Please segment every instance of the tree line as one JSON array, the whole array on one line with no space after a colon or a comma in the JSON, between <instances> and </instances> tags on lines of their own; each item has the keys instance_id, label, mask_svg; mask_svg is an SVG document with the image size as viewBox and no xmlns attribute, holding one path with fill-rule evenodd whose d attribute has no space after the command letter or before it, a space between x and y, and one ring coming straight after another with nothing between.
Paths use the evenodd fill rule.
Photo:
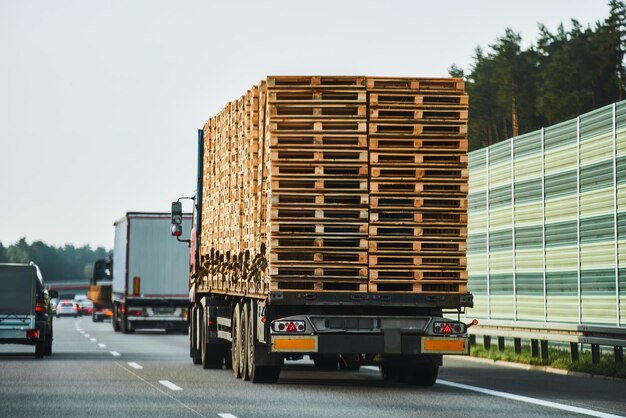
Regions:
<instances>
[{"instance_id":1,"label":"tree line","mask_svg":"<svg viewBox=\"0 0 626 418\"><path fill-rule=\"evenodd\" d=\"M583 113L626 98L624 82L626 74L623 58L626 47L626 7L623 1L609 0L609 16L594 25L585 28L576 20L571 20L571 29L565 30L562 23L553 34L544 24L539 24L539 37L527 50L521 47L521 36L509 27L486 52L478 46L468 72L454 64L448 70L451 76L465 78L467 91L470 97L468 138L470 151L575 117Z\"/></svg>"},{"instance_id":2,"label":"tree line","mask_svg":"<svg viewBox=\"0 0 626 418\"><path fill-rule=\"evenodd\" d=\"M40 241L35 241L31 244L27 243L25 237L15 243L6 247L0 242L0 263L28 263L32 261L38 265L46 282L73 281L84 281L89 279L93 272L93 265L96 260L112 256L112 252L100 247L93 249L89 246L77 247L70 245L60 247L50 246Z\"/></svg>"}]
</instances>

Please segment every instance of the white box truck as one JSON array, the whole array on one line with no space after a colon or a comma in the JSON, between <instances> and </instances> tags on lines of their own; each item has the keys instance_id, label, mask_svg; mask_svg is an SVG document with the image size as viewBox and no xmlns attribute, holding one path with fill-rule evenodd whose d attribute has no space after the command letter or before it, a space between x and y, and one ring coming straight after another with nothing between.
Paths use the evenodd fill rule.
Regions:
<instances>
[{"instance_id":1,"label":"white box truck","mask_svg":"<svg viewBox=\"0 0 626 418\"><path fill-rule=\"evenodd\" d=\"M187 331L187 315L189 279L189 249L171 238L170 213L129 212L115 223L115 236L113 260L112 298L113 302L113 330L125 333L131 333L138 329L164 329L168 331ZM184 215L183 222L187 227L191 228L191 215Z\"/></svg>"}]
</instances>

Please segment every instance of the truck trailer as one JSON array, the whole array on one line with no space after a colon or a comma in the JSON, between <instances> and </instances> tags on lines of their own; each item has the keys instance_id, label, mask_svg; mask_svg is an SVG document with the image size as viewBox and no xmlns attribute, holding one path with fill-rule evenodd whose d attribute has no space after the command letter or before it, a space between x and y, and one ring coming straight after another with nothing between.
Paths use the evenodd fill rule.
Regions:
<instances>
[{"instance_id":1,"label":"truck trailer","mask_svg":"<svg viewBox=\"0 0 626 418\"><path fill-rule=\"evenodd\" d=\"M168 213L128 212L123 218L115 222L115 235L113 261L112 294L113 310L112 326L116 332L131 333L138 329L164 329L170 331L187 332L187 309L189 265L188 260L189 255L187 250L170 239L170 221ZM184 215L181 220L185 226L191 227L191 215Z\"/></svg>"},{"instance_id":2,"label":"truck trailer","mask_svg":"<svg viewBox=\"0 0 626 418\"><path fill-rule=\"evenodd\" d=\"M205 368L232 368L235 377L258 382L277 382L284 361L309 355L318 369L357 369L362 365L379 365L383 378L421 385L434 385L444 354L468 354L467 325L458 319L473 300L467 289L466 255L467 133L467 99L462 78L389 78L354 76L270 76L232 102L198 131L198 174L190 242L189 336L191 360ZM173 235L180 235L181 203L172 205Z\"/></svg>"},{"instance_id":3,"label":"truck trailer","mask_svg":"<svg viewBox=\"0 0 626 418\"><path fill-rule=\"evenodd\" d=\"M93 272L87 296L89 300L91 300L93 304L92 318L93 322L102 322L105 318L109 319L112 318L112 260L108 258L106 259L99 259L94 262Z\"/></svg>"}]
</instances>

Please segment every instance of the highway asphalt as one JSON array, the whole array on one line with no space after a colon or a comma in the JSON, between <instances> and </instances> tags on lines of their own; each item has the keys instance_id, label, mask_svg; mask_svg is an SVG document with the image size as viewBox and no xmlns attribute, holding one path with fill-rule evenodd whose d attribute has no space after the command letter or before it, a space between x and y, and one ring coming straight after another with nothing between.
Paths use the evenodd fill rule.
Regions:
<instances>
[{"instance_id":1,"label":"highway asphalt","mask_svg":"<svg viewBox=\"0 0 626 418\"><path fill-rule=\"evenodd\" d=\"M383 381L376 367L362 367L360 371L315 371L309 359L287 363L277 384L261 385L234 379L230 370L205 370L192 364L188 354L187 336L155 331L126 334L114 333L110 322L93 323L90 318L55 318L55 338L52 356L39 360L34 358L32 346L0 345L0 417L62 417L66 418L125 417L211 417L233 418L266 417L569 417L577 416L626 417L626 382L581 376L565 376L476 362L456 357L446 359L435 386L424 388Z\"/></svg>"}]
</instances>

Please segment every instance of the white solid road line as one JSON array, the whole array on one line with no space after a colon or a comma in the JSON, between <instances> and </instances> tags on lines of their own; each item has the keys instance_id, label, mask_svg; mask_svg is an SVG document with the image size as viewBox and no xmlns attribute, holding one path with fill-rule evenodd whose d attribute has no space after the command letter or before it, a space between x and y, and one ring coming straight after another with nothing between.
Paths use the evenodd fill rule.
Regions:
<instances>
[{"instance_id":1,"label":"white solid road line","mask_svg":"<svg viewBox=\"0 0 626 418\"><path fill-rule=\"evenodd\" d=\"M219 413L218 416L220 416L222 418L238 418L234 415L229 413Z\"/></svg>"},{"instance_id":2,"label":"white solid road line","mask_svg":"<svg viewBox=\"0 0 626 418\"><path fill-rule=\"evenodd\" d=\"M138 363L132 362L128 362L128 366L129 365L135 369L139 369L137 370L143 369L143 366L139 365Z\"/></svg>"},{"instance_id":3,"label":"white solid road line","mask_svg":"<svg viewBox=\"0 0 626 418\"><path fill-rule=\"evenodd\" d=\"M100 343L97 345L101 348L106 348L106 345L102 343Z\"/></svg>"},{"instance_id":4,"label":"white solid road line","mask_svg":"<svg viewBox=\"0 0 626 418\"><path fill-rule=\"evenodd\" d=\"M436 383L442 385L476 392L489 395L542 406L590 416L605 418L625 418L622 416L616 415L573 406L571 406L554 402L503 392L472 386L439 379L438 379Z\"/></svg>"},{"instance_id":5,"label":"white solid road line","mask_svg":"<svg viewBox=\"0 0 626 418\"><path fill-rule=\"evenodd\" d=\"M182 389L182 388L167 380L159 380L159 383L165 386L174 391L181 391Z\"/></svg>"},{"instance_id":6,"label":"white solid road line","mask_svg":"<svg viewBox=\"0 0 626 418\"><path fill-rule=\"evenodd\" d=\"M110 354L116 357L118 357L122 355L119 352L115 351L110 351Z\"/></svg>"}]
</instances>

